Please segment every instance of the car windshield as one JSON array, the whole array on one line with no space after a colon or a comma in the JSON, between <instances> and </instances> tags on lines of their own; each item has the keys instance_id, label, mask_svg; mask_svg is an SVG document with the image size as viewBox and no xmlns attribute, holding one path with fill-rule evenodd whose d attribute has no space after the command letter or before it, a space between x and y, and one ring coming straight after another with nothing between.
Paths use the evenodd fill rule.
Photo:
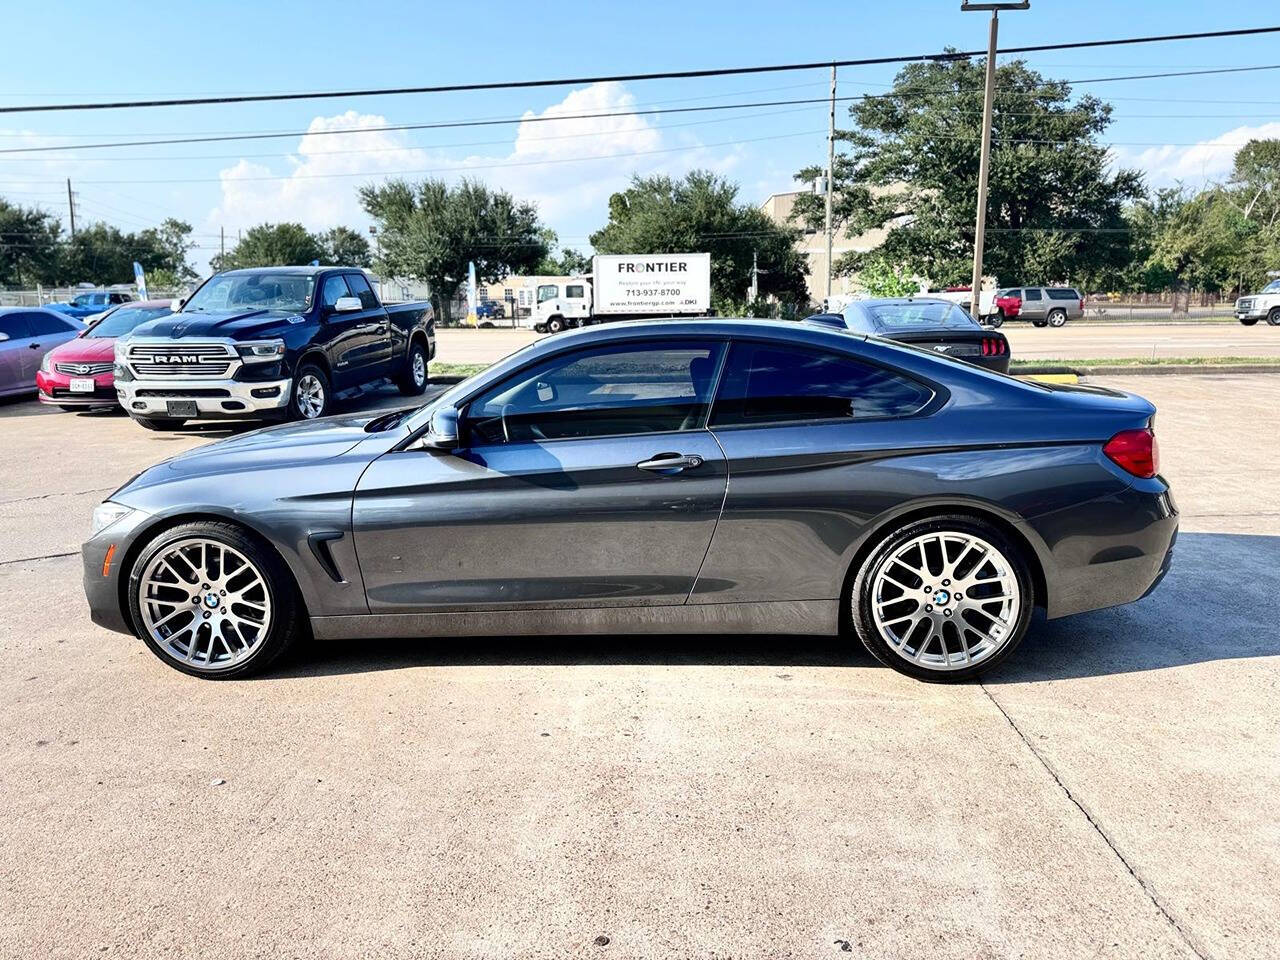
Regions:
<instances>
[{"instance_id":1,"label":"car windshield","mask_svg":"<svg viewBox=\"0 0 1280 960\"><path fill-rule=\"evenodd\" d=\"M1270 293L1280 292L1280 279L1273 281L1265 286L1261 292Z\"/></svg>"},{"instance_id":2,"label":"car windshield","mask_svg":"<svg viewBox=\"0 0 1280 960\"><path fill-rule=\"evenodd\" d=\"M315 275L292 273L277 273L260 272L251 274L238 274L215 276L198 290L184 306L183 312L198 312L243 309L304 312L310 308L315 284Z\"/></svg>"},{"instance_id":3,"label":"car windshield","mask_svg":"<svg viewBox=\"0 0 1280 960\"><path fill-rule=\"evenodd\" d=\"M1018 288L1010 288L1008 289L1003 289L998 291L996 295L997 298L1016 297Z\"/></svg>"},{"instance_id":4,"label":"car windshield","mask_svg":"<svg viewBox=\"0 0 1280 960\"><path fill-rule=\"evenodd\" d=\"M867 305L866 308L880 328L890 332L942 327L949 328L971 328L977 325L967 311L955 304L943 301L910 301L901 303Z\"/></svg>"},{"instance_id":5,"label":"car windshield","mask_svg":"<svg viewBox=\"0 0 1280 960\"><path fill-rule=\"evenodd\" d=\"M85 334L85 338L107 338L122 337L142 323L171 313L169 306L123 306L108 314L90 328Z\"/></svg>"}]
</instances>

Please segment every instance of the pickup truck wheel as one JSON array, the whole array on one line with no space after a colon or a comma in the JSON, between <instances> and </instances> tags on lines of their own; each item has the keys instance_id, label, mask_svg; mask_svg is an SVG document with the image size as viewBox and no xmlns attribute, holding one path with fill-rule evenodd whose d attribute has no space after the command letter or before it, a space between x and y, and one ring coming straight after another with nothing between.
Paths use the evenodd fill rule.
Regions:
<instances>
[{"instance_id":1,"label":"pickup truck wheel","mask_svg":"<svg viewBox=\"0 0 1280 960\"><path fill-rule=\"evenodd\" d=\"M425 350L420 342L414 341L410 346L407 360L404 369L397 378L397 385L402 395L411 396L421 395L425 391L428 380L428 364Z\"/></svg>"},{"instance_id":2,"label":"pickup truck wheel","mask_svg":"<svg viewBox=\"0 0 1280 960\"><path fill-rule=\"evenodd\" d=\"M1047 320L1049 326L1055 328L1059 328L1065 325L1067 321L1067 315L1065 311L1060 309L1055 309L1049 313Z\"/></svg>"},{"instance_id":3,"label":"pickup truck wheel","mask_svg":"<svg viewBox=\"0 0 1280 960\"><path fill-rule=\"evenodd\" d=\"M1273 307L1269 312L1267 316L1267 321L1269 325L1276 326L1280 326L1280 307Z\"/></svg>"},{"instance_id":4,"label":"pickup truck wheel","mask_svg":"<svg viewBox=\"0 0 1280 960\"><path fill-rule=\"evenodd\" d=\"M186 421L179 419L132 417L134 421L146 429L156 431L163 431L179 429Z\"/></svg>"},{"instance_id":5,"label":"pickup truck wheel","mask_svg":"<svg viewBox=\"0 0 1280 960\"><path fill-rule=\"evenodd\" d=\"M301 419L315 419L327 415L331 406L331 391L328 377L320 367L311 363L305 363L299 369L294 379L291 400L291 412L294 417Z\"/></svg>"}]
</instances>

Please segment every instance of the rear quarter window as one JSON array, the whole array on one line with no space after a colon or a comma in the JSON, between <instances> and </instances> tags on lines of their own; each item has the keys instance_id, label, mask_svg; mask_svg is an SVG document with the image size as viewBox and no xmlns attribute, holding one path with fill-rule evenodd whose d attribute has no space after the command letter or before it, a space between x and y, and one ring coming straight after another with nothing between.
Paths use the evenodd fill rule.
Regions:
<instances>
[{"instance_id":1,"label":"rear quarter window","mask_svg":"<svg viewBox=\"0 0 1280 960\"><path fill-rule=\"evenodd\" d=\"M1047 292L1049 299L1058 300L1079 300L1080 296L1077 291L1071 288L1049 288Z\"/></svg>"}]
</instances>

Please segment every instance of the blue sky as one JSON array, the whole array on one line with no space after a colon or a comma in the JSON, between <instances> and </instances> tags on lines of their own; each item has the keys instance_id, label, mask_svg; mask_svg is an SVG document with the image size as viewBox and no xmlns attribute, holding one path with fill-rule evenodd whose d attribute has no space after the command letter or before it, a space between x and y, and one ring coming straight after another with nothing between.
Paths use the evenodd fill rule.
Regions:
<instances>
[{"instance_id":1,"label":"blue sky","mask_svg":"<svg viewBox=\"0 0 1280 960\"><path fill-rule=\"evenodd\" d=\"M607 197L634 173L681 173L694 166L711 167L740 183L742 199L760 203L769 193L791 188L794 170L824 158L826 117L823 105L747 111L517 124L411 132L379 130L386 125L571 113L825 96L828 76L822 70L695 80L247 105L0 116L0 148L71 143L81 140L259 131L290 133L286 138L0 158L0 195L66 216L65 176L74 179L78 217L138 230L173 214L194 224L201 266L218 247L218 228L234 233L265 220L298 219L317 230L338 223L367 225L354 197L357 185L391 175L476 176L535 202L564 243L587 250L587 235L605 222ZM757 2L537 3L370 3L22 3L7 8L5 54L0 60L0 101L7 104L489 81L909 54L986 45L986 15L959 12L959 2L778 4ZM1076 85L1114 103L1116 120L1107 135L1120 162L1141 167L1154 184L1222 178L1235 145L1253 135L1280 136L1279 71ZM1280 24L1274 1L1219 5L1161 0L1033 0L1031 10L1002 17L1001 46ZM1280 35L1039 54L1028 60L1049 77L1077 80L1120 74L1280 63ZM841 94L878 92L892 83L894 66L842 69ZM305 130L360 129L365 133L303 137Z\"/></svg>"}]
</instances>

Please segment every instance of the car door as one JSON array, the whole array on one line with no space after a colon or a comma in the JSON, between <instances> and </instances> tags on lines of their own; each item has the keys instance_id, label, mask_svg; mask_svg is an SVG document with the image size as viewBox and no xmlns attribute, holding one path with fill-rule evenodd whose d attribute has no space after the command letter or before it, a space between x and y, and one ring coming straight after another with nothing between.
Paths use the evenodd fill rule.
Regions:
<instances>
[{"instance_id":1,"label":"car door","mask_svg":"<svg viewBox=\"0 0 1280 960\"><path fill-rule=\"evenodd\" d=\"M462 448L453 453L410 448L385 454L366 469L353 498L354 536L371 612L379 613L562 606L672 605L685 603L711 540L727 487L721 449L704 425L714 378L724 347L722 340L682 339L636 341L580 348L535 361L462 405Z\"/></svg>"},{"instance_id":2,"label":"car door","mask_svg":"<svg viewBox=\"0 0 1280 960\"><path fill-rule=\"evenodd\" d=\"M909 494L916 478L886 453L917 445L916 434L929 419L913 416L927 408L936 394L931 385L835 351L777 341L736 340L731 347L710 417L710 429L725 452L729 476L725 505L690 603L830 601L839 598L848 564L848 552L867 521Z\"/></svg>"},{"instance_id":3,"label":"car door","mask_svg":"<svg viewBox=\"0 0 1280 960\"><path fill-rule=\"evenodd\" d=\"M55 311L39 310L32 310L24 312L30 332L26 350L22 354L24 366L24 376L34 384L34 379L45 354L55 347L72 339L84 329L80 322L58 315Z\"/></svg>"},{"instance_id":4,"label":"car door","mask_svg":"<svg viewBox=\"0 0 1280 960\"><path fill-rule=\"evenodd\" d=\"M363 307L361 316L368 342L363 361L373 375L381 376L390 375L393 357L393 336L389 316L363 274L352 272L344 276L352 294L360 299Z\"/></svg>"},{"instance_id":5,"label":"car door","mask_svg":"<svg viewBox=\"0 0 1280 960\"><path fill-rule=\"evenodd\" d=\"M11 311L0 315L0 334L4 334L4 339L0 341L0 394L15 393L34 388L34 382L28 380L25 374L30 333L24 311Z\"/></svg>"},{"instance_id":6,"label":"car door","mask_svg":"<svg viewBox=\"0 0 1280 960\"><path fill-rule=\"evenodd\" d=\"M367 380L371 335L365 311L337 312L335 306L339 299L353 296L343 275L335 273L326 276L321 285L319 307L319 315L322 326L321 333L330 361L336 389L345 389L357 385Z\"/></svg>"},{"instance_id":7,"label":"car door","mask_svg":"<svg viewBox=\"0 0 1280 960\"><path fill-rule=\"evenodd\" d=\"M1044 319L1047 315L1046 303L1043 288L1025 288L1022 292L1022 301L1021 318L1026 320L1039 321Z\"/></svg>"}]
</instances>

